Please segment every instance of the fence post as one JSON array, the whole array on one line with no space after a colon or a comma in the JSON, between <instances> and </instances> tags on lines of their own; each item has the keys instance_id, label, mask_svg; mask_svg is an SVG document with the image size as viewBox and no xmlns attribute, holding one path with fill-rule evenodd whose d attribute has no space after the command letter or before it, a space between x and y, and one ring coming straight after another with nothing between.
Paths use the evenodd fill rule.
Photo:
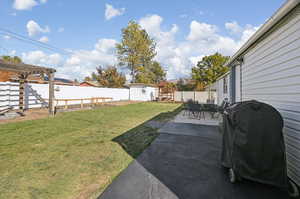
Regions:
<instances>
[{"instance_id":1,"label":"fence post","mask_svg":"<svg viewBox=\"0 0 300 199\"><path fill-rule=\"evenodd\" d=\"M24 94L25 88L24 88L26 76L25 78L24 75L21 75L19 81L19 108L23 113L24 109Z\"/></svg>"},{"instance_id":2,"label":"fence post","mask_svg":"<svg viewBox=\"0 0 300 199\"><path fill-rule=\"evenodd\" d=\"M49 83L49 100L48 104L49 112L50 115L54 115L55 109L55 108L53 103L55 102L53 101L55 97L54 92L54 74L55 73L51 72L46 75L48 75Z\"/></svg>"},{"instance_id":3,"label":"fence post","mask_svg":"<svg viewBox=\"0 0 300 199\"><path fill-rule=\"evenodd\" d=\"M65 100L65 109L68 109L68 100Z\"/></svg>"},{"instance_id":4,"label":"fence post","mask_svg":"<svg viewBox=\"0 0 300 199\"><path fill-rule=\"evenodd\" d=\"M81 108L83 108L83 99L81 99Z\"/></svg>"}]
</instances>

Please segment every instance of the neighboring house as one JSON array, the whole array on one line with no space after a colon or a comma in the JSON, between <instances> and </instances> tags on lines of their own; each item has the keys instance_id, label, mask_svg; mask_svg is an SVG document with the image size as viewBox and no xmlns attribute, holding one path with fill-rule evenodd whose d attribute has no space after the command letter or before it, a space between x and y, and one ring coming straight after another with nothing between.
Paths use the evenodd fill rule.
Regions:
<instances>
[{"instance_id":1,"label":"neighboring house","mask_svg":"<svg viewBox=\"0 0 300 199\"><path fill-rule=\"evenodd\" d=\"M54 80L54 84L57 85L64 85L71 86L75 86L77 85L76 82L75 82L72 80L67 79L63 78L55 78ZM48 83L48 79L46 78L45 79Z\"/></svg>"},{"instance_id":2,"label":"neighboring house","mask_svg":"<svg viewBox=\"0 0 300 199\"><path fill-rule=\"evenodd\" d=\"M5 82L10 80L8 79L12 78L10 77L16 74L13 72L8 71L0 70L0 82ZM2 59L0 59L0 62L6 62Z\"/></svg>"},{"instance_id":3,"label":"neighboring house","mask_svg":"<svg viewBox=\"0 0 300 199\"><path fill-rule=\"evenodd\" d=\"M132 83L127 85L129 88L129 98L130 100L139 101L152 101L156 99L158 95L158 89L155 85L151 84L136 83Z\"/></svg>"},{"instance_id":4,"label":"neighboring house","mask_svg":"<svg viewBox=\"0 0 300 199\"><path fill-rule=\"evenodd\" d=\"M300 186L300 0L289 0L249 39L227 63L231 68L230 83L232 86L230 90L230 97L231 101L243 101L255 99L272 105L280 112L284 120L284 132L287 154L288 172L288 176Z\"/></svg>"},{"instance_id":5,"label":"neighboring house","mask_svg":"<svg viewBox=\"0 0 300 199\"><path fill-rule=\"evenodd\" d=\"M83 81L85 82L81 82L79 85L79 86L88 87L100 87L101 85L96 81Z\"/></svg>"},{"instance_id":6,"label":"neighboring house","mask_svg":"<svg viewBox=\"0 0 300 199\"><path fill-rule=\"evenodd\" d=\"M10 80L11 76L15 75L16 74L12 72L4 71L0 70L0 82L5 82Z\"/></svg>"},{"instance_id":7,"label":"neighboring house","mask_svg":"<svg viewBox=\"0 0 300 199\"><path fill-rule=\"evenodd\" d=\"M227 98L228 100L230 97L230 72L227 73L218 78L215 84L216 89L217 93L217 104L221 105L220 104L224 101L223 100Z\"/></svg>"},{"instance_id":8,"label":"neighboring house","mask_svg":"<svg viewBox=\"0 0 300 199\"><path fill-rule=\"evenodd\" d=\"M27 78L26 82L29 83L44 84L48 84L48 77L46 76L44 77L40 75L29 75ZM61 85L74 86L78 85L73 81L68 79L60 78L54 78L54 84L57 85ZM6 81L15 82L19 82L19 77L15 74L11 73L8 79L6 77ZM1 74L0 76L1 78Z\"/></svg>"}]
</instances>

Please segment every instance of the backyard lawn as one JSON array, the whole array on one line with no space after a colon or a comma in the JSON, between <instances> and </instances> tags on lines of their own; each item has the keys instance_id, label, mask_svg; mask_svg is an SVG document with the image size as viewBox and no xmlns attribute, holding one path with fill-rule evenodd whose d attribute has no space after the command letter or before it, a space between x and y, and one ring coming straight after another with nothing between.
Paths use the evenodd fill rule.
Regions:
<instances>
[{"instance_id":1,"label":"backyard lawn","mask_svg":"<svg viewBox=\"0 0 300 199\"><path fill-rule=\"evenodd\" d=\"M52 118L14 123L0 125L0 198L41 199L73 199L94 198L100 194L109 183L136 157L153 141L158 134L154 128L147 127L143 123L153 118L159 121L166 121L178 111L180 105L176 104L158 103L140 103L123 106L105 107L91 110L61 113Z\"/></svg>"}]
</instances>

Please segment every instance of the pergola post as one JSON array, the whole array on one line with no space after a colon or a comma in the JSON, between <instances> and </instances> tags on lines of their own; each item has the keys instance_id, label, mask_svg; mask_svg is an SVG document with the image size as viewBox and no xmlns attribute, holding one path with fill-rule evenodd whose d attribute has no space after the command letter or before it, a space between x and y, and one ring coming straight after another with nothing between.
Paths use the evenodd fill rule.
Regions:
<instances>
[{"instance_id":1,"label":"pergola post","mask_svg":"<svg viewBox=\"0 0 300 199\"><path fill-rule=\"evenodd\" d=\"M23 113L24 111L24 101L25 85L26 75L22 74L19 77L19 108Z\"/></svg>"},{"instance_id":2,"label":"pergola post","mask_svg":"<svg viewBox=\"0 0 300 199\"><path fill-rule=\"evenodd\" d=\"M49 84L49 108L48 106L49 110L49 114L51 115L54 115L54 73L48 73L47 76L48 74Z\"/></svg>"}]
</instances>

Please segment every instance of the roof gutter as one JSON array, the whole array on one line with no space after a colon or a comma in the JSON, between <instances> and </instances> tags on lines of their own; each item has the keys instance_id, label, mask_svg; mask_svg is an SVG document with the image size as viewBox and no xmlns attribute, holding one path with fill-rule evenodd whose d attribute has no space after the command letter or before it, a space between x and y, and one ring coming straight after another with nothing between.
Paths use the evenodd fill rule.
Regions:
<instances>
[{"instance_id":1,"label":"roof gutter","mask_svg":"<svg viewBox=\"0 0 300 199\"><path fill-rule=\"evenodd\" d=\"M256 31L254 35L252 35L248 41L230 58L231 59L227 61L225 65L230 66L235 61L247 50L260 38L266 33L277 23L287 14L300 3L300 0L288 0L277 10L275 14L273 14L271 18L269 18L267 22L260 28Z\"/></svg>"},{"instance_id":2,"label":"roof gutter","mask_svg":"<svg viewBox=\"0 0 300 199\"><path fill-rule=\"evenodd\" d=\"M218 77L216 81L218 81L226 76L230 74L230 69L229 71L219 77Z\"/></svg>"}]
</instances>

